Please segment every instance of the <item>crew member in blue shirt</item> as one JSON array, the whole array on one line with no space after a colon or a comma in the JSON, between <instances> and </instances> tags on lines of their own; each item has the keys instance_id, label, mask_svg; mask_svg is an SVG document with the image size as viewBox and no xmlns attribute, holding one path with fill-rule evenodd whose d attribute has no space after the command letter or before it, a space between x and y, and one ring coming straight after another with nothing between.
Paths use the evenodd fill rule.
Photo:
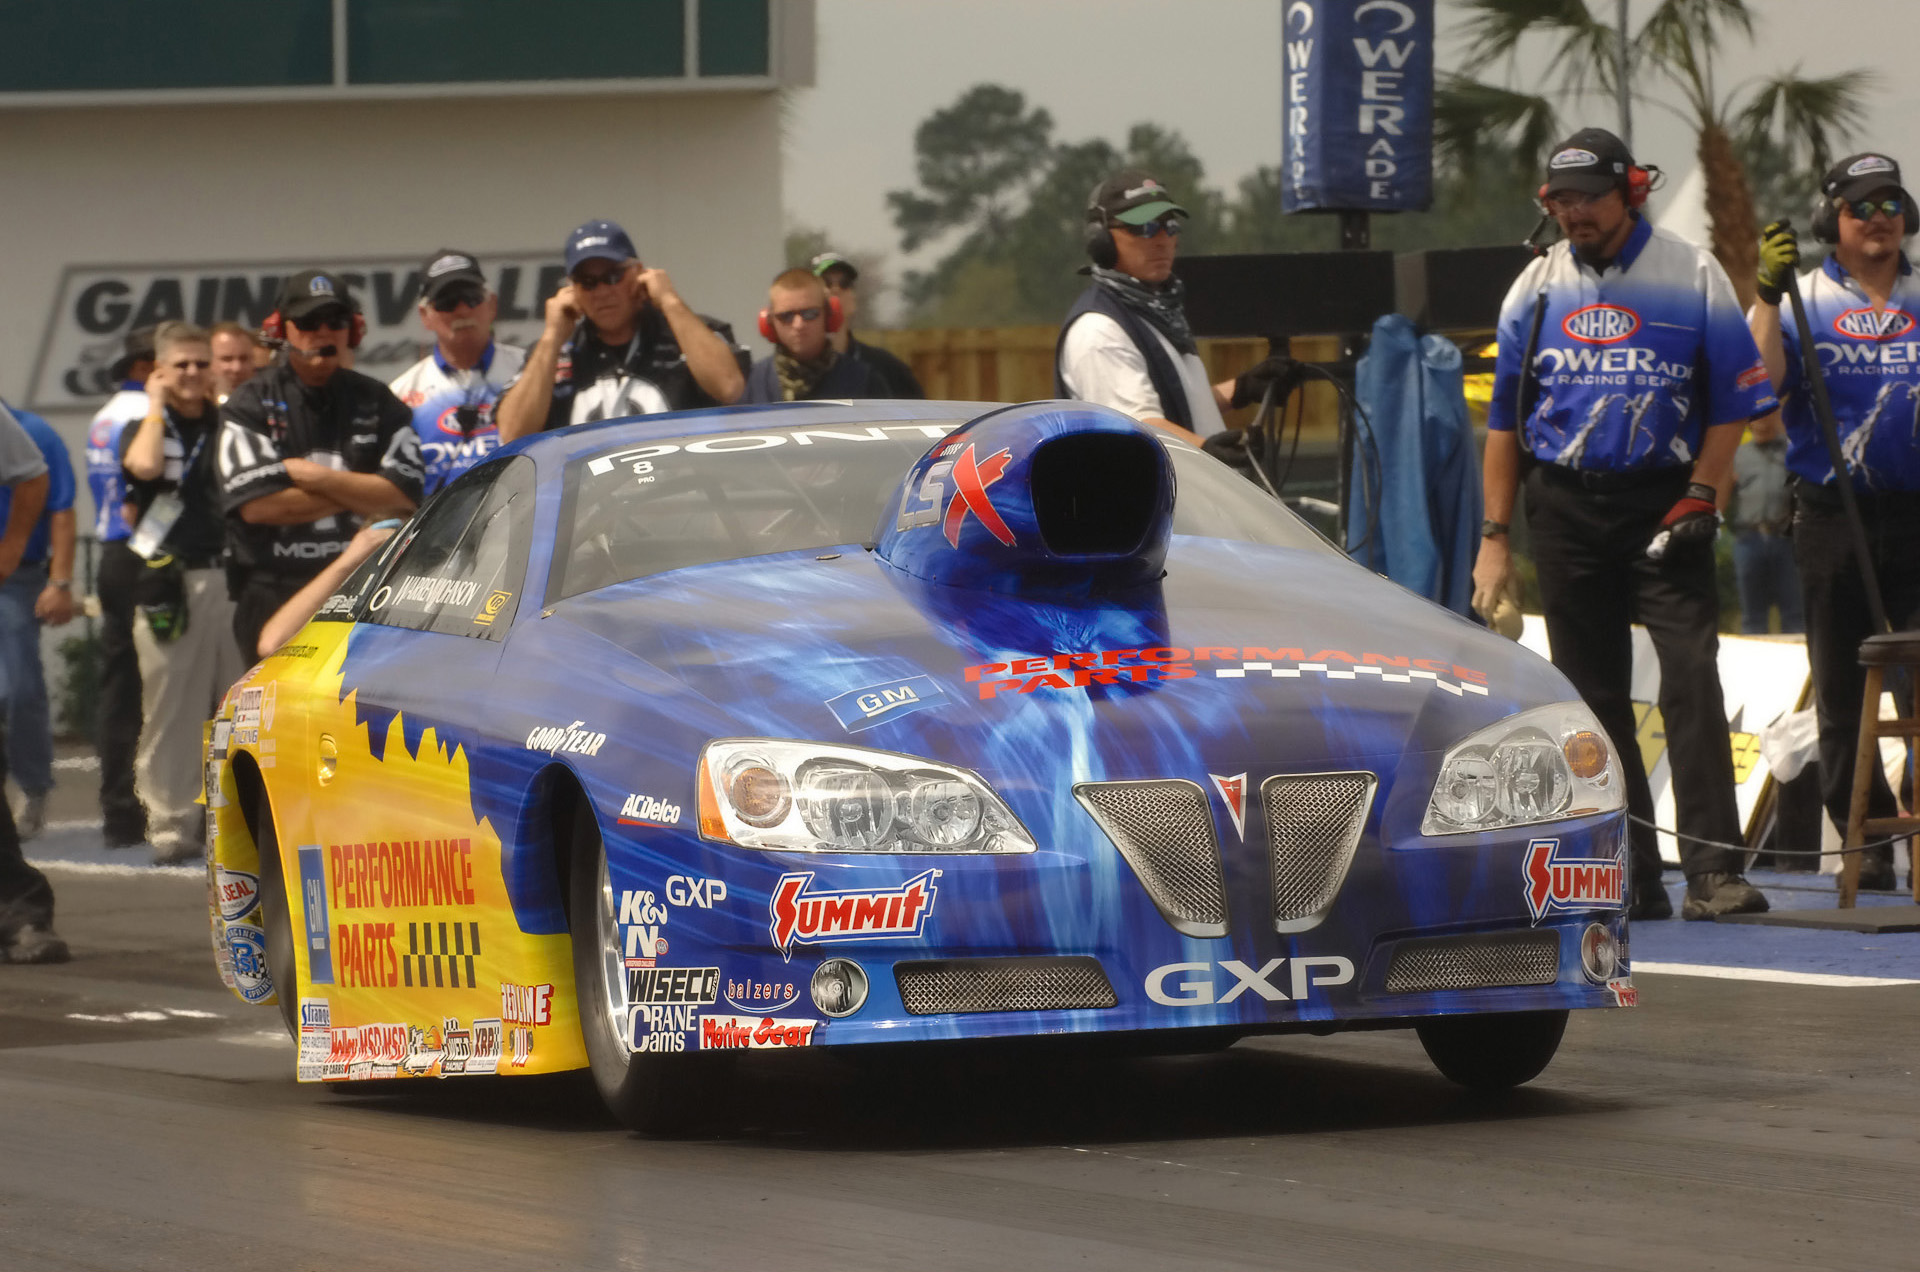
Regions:
<instances>
[{"instance_id":1,"label":"crew member in blue shirt","mask_svg":"<svg viewBox=\"0 0 1920 1272\"><path fill-rule=\"evenodd\" d=\"M0 584L0 658L6 677L6 744L11 775L24 796L16 824L22 840L36 835L44 828L47 796L53 785L51 719L41 651L41 626L63 626L74 618L73 576L76 536L74 505L76 489L75 474L66 445L49 422L34 413L9 408L45 459L50 482L41 514L26 542L18 568ZM0 487L0 524L5 524L11 504L12 490Z\"/></svg>"},{"instance_id":2,"label":"crew member in blue shirt","mask_svg":"<svg viewBox=\"0 0 1920 1272\"><path fill-rule=\"evenodd\" d=\"M1812 229L1833 253L1799 282L1849 475L1857 496L1888 618L1896 630L1920 627L1920 330L1920 297L1902 241L1920 228L1920 219L1896 162L1881 153L1862 153L1843 158L1824 175ZM1864 677L1857 650L1873 628L1824 434L1812 407L1796 325L1782 317L1780 300L1798 260L1797 238L1789 225L1778 221L1764 231L1757 302L1750 314L1752 330L1782 405L1794 491L1793 545L1804 592L1808 652L1817 714L1823 798L1837 827L1848 823ZM1891 889L1895 884L1891 845L1884 843L1864 854L1859 881L1862 888ZM1895 816L1896 802L1883 774L1875 771L1867 816Z\"/></svg>"},{"instance_id":3,"label":"crew member in blue shirt","mask_svg":"<svg viewBox=\"0 0 1920 1272\"><path fill-rule=\"evenodd\" d=\"M1691 920L1766 909L1766 898L1745 880L1727 720L1717 666L1719 608L1713 547L1720 523L1716 507L1745 425L1778 405L1726 273L1710 254L1653 225L1639 213L1651 178L1612 133L1585 128L1552 150L1541 198L1565 238L1534 261L1515 282L1503 307L1484 468L1486 521L1475 573L1475 608L1488 613L1512 576L1507 532L1517 494L1523 488L1552 656L1613 739L1630 812L1634 918L1670 916L1631 693L1633 621L1645 624L1656 649L1686 891L1682 915Z\"/></svg>"}]
</instances>

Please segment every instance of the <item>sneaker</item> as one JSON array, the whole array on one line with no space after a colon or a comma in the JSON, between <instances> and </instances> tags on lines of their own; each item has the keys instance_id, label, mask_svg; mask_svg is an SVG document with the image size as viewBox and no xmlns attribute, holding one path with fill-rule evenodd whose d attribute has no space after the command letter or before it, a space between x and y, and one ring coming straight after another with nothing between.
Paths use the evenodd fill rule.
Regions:
<instances>
[{"instance_id":1,"label":"sneaker","mask_svg":"<svg viewBox=\"0 0 1920 1272\"><path fill-rule=\"evenodd\" d=\"M1710 920L1722 915L1766 912L1770 907L1763 893L1735 872L1709 872L1689 877L1681 914L1685 920Z\"/></svg>"},{"instance_id":2,"label":"sneaker","mask_svg":"<svg viewBox=\"0 0 1920 1272\"><path fill-rule=\"evenodd\" d=\"M25 840L34 838L45 829L47 794L41 794L28 794L23 797L16 819L17 832L20 839Z\"/></svg>"},{"instance_id":3,"label":"sneaker","mask_svg":"<svg viewBox=\"0 0 1920 1272\"><path fill-rule=\"evenodd\" d=\"M1859 890L1889 892L1896 890L1896 879L1894 867L1891 857L1865 856L1861 863L1858 880Z\"/></svg>"},{"instance_id":4,"label":"sneaker","mask_svg":"<svg viewBox=\"0 0 1920 1272\"><path fill-rule=\"evenodd\" d=\"M1656 879L1644 885L1636 886L1628 912L1629 920L1662 920L1671 918L1673 913L1672 903L1663 884Z\"/></svg>"},{"instance_id":5,"label":"sneaker","mask_svg":"<svg viewBox=\"0 0 1920 1272\"><path fill-rule=\"evenodd\" d=\"M70 958L70 951L65 941L48 926L29 924L17 930L5 951L6 962L26 964L50 964L67 962Z\"/></svg>"}]
</instances>

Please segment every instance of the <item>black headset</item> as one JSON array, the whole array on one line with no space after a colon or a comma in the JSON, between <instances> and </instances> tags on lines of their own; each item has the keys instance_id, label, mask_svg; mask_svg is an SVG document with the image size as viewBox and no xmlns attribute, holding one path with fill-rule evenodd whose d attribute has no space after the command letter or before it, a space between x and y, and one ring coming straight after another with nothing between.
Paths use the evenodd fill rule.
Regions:
<instances>
[{"instance_id":1,"label":"black headset","mask_svg":"<svg viewBox=\"0 0 1920 1272\"><path fill-rule=\"evenodd\" d=\"M1108 269L1116 268L1118 260L1117 248L1104 209L1098 204L1098 196L1104 181L1090 194L1083 230L1084 251L1094 265Z\"/></svg>"},{"instance_id":2,"label":"black headset","mask_svg":"<svg viewBox=\"0 0 1920 1272\"><path fill-rule=\"evenodd\" d=\"M1815 239L1830 246L1839 242L1839 210L1846 200L1823 193L1816 197L1811 214L1811 229ZM1903 206L1902 217L1902 237L1911 237L1920 231L1920 211L1916 210L1912 194L1903 187L1898 187Z\"/></svg>"}]
</instances>

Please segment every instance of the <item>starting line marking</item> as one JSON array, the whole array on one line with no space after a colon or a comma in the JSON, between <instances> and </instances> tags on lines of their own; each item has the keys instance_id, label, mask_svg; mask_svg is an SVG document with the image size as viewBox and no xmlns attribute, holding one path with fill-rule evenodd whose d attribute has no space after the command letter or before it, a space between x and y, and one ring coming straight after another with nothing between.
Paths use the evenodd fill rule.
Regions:
<instances>
[{"instance_id":1,"label":"starting line marking","mask_svg":"<svg viewBox=\"0 0 1920 1272\"><path fill-rule=\"evenodd\" d=\"M1798 972L1773 969L1694 964L1649 962L1634 959L1630 965L1634 974L1675 975L1792 984L1853 988L1881 987L1920 984L1920 979L1889 978L1821 973Z\"/></svg>"},{"instance_id":2,"label":"starting line marking","mask_svg":"<svg viewBox=\"0 0 1920 1272\"><path fill-rule=\"evenodd\" d=\"M84 874L126 877L156 877L205 878L204 866L105 863L29 858L27 863L40 870Z\"/></svg>"}]
</instances>

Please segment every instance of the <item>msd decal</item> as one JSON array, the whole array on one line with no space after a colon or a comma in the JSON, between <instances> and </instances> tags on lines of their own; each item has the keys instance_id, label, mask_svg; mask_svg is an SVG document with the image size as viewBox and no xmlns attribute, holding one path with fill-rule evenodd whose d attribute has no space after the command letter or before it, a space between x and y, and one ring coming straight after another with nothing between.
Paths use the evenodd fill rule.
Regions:
<instances>
[{"instance_id":1,"label":"msd decal","mask_svg":"<svg viewBox=\"0 0 1920 1272\"><path fill-rule=\"evenodd\" d=\"M921 936L936 901L936 880L942 872L933 868L892 889L808 893L806 889L814 877L812 872L786 874L779 881L770 897L770 935L784 959L791 959L793 945L889 939L914 939Z\"/></svg>"},{"instance_id":2,"label":"msd decal","mask_svg":"<svg viewBox=\"0 0 1920 1272\"><path fill-rule=\"evenodd\" d=\"M1856 308L1842 313L1835 318L1833 325L1838 334L1852 338L1882 340L1904 336L1913 330L1916 324L1912 315L1901 309L1878 311L1871 308Z\"/></svg>"},{"instance_id":3,"label":"msd decal","mask_svg":"<svg viewBox=\"0 0 1920 1272\"><path fill-rule=\"evenodd\" d=\"M1559 839L1535 839L1530 842L1524 860L1524 879L1527 904L1535 924L1551 913L1619 907L1624 897L1625 867L1621 856L1605 859L1562 856Z\"/></svg>"},{"instance_id":4,"label":"msd decal","mask_svg":"<svg viewBox=\"0 0 1920 1272\"><path fill-rule=\"evenodd\" d=\"M1244 842L1244 828L1245 808L1244 799L1247 774L1243 773L1232 777L1224 777L1212 774L1208 775L1220 794L1240 839Z\"/></svg>"},{"instance_id":5,"label":"msd decal","mask_svg":"<svg viewBox=\"0 0 1920 1272\"><path fill-rule=\"evenodd\" d=\"M970 443L955 461L952 474L955 489L944 516L943 531L951 546L957 548L966 514L970 511L1002 545L1014 546L1015 538L986 493L986 489L1001 479L1011 457L1009 449L1003 449L976 464L974 445Z\"/></svg>"},{"instance_id":6,"label":"msd decal","mask_svg":"<svg viewBox=\"0 0 1920 1272\"><path fill-rule=\"evenodd\" d=\"M1629 339L1640 327L1640 317L1630 309L1602 303L1584 307L1569 314L1563 322L1563 331L1570 337L1583 343L1610 344Z\"/></svg>"}]
</instances>

